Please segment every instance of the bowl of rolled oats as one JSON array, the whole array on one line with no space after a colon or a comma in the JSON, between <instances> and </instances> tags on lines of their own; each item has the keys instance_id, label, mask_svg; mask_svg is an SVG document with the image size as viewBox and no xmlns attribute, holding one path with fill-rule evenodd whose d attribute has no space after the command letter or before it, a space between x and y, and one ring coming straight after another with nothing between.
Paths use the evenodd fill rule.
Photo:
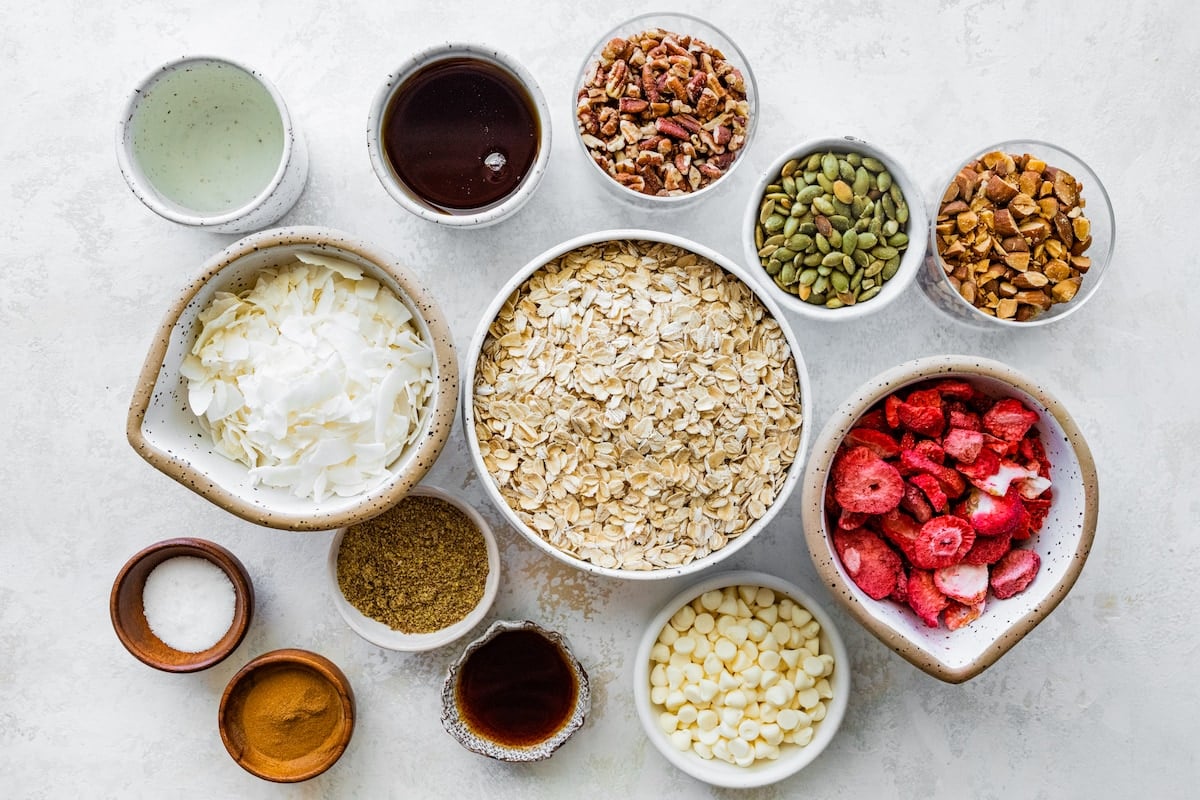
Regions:
<instances>
[{"instance_id":1,"label":"bowl of rolled oats","mask_svg":"<svg viewBox=\"0 0 1200 800\"><path fill-rule=\"evenodd\" d=\"M797 341L777 305L742 268L720 254L677 236L644 230L614 230L579 236L538 255L507 283L485 314L468 347L462 413L469 450L489 496L510 524L545 553L582 570L617 578L658 579L693 573L721 561L745 546L775 515L800 480L810 431L804 414L812 405L809 377Z\"/></svg>"},{"instance_id":2,"label":"bowl of rolled oats","mask_svg":"<svg viewBox=\"0 0 1200 800\"><path fill-rule=\"evenodd\" d=\"M618 198L644 208L672 208L686 205L729 181L723 180L743 162L757 126L758 101L757 84L745 55L723 32L701 19L687 14L650 13L631 18L604 34L590 50L573 85L577 140L603 186Z\"/></svg>"}]
</instances>

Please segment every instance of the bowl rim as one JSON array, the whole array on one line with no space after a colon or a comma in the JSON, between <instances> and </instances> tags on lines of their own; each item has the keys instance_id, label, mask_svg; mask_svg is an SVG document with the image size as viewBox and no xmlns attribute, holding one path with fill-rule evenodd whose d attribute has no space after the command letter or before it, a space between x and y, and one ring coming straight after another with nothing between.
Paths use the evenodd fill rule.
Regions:
<instances>
[{"instance_id":1,"label":"bowl rim","mask_svg":"<svg viewBox=\"0 0 1200 800\"><path fill-rule=\"evenodd\" d=\"M1099 176L1086 161L1060 145L1036 138L1015 138L1004 140L976 150L972 155L958 161L933 193L931 212L928 216L928 252L933 268L930 272L938 286L945 287L954 298L955 307L960 313L949 313L951 318L978 330L1010 330L1033 329L1064 319L1077 311L1098 291L1111 263L1116 244L1117 230L1114 210L1111 199ZM1059 305L1062 310L1044 313L1026 322L998 318L985 314L958 294L949 283L938 252L936 228L938 212L944 191L963 167L985 154L999 150L1012 154L1014 145L1027 150L1039 147L1058 152L1075 161L1088 173L1087 177L1102 202L1102 207L1110 230L1109 245L1096 269L1087 294L1078 302L1073 300ZM947 312L929 298L938 311ZM1095 196L1090 188L1085 188L1090 197Z\"/></svg>"},{"instance_id":2,"label":"bowl rim","mask_svg":"<svg viewBox=\"0 0 1200 800\"><path fill-rule=\"evenodd\" d=\"M669 210L687 206L721 187L728 185L727 180L747 158L747 154L756 136L761 106L759 86L747 56L734 39L721 28L701 16L681 11L661 10L641 13L626 19L611 27L589 47L572 83L570 102L573 137L589 166L587 170L602 179L613 195L638 207L660 210ZM578 95L589 67L597 62L597 56L608 41L622 31L641 32L650 21L669 18L683 21L712 31L726 41L733 53L725 52L726 58L735 62L748 86L747 96L752 105L744 142L739 153L724 174L699 190L678 195L657 196L637 192L619 183L594 161L587 146L583 143L574 111L578 104ZM670 31L702 39L717 49L727 50L708 40L706 36L680 31Z\"/></svg>"},{"instance_id":3,"label":"bowl rim","mask_svg":"<svg viewBox=\"0 0 1200 800\"><path fill-rule=\"evenodd\" d=\"M366 641L389 650L404 652L423 652L447 645L463 637L478 625L490 611L498 593L501 569L501 561L497 542L490 526L477 510L462 499L434 485L421 483L412 488L400 502L409 497L432 497L447 503L462 512L479 531L485 543L488 571L482 596L465 617L446 627L430 633L410 634L394 630L383 631L375 627L383 624L363 614L346 599L340 588L337 576L337 564L341 543L348 528L341 528L336 531L330 544L327 559L327 573L331 586L331 593L335 607L350 628Z\"/></svg>"},{"instance_id":4,"label":"bowl rim","mask_svg":"<svg viewBox=\"0 0 1200 800\"><path fill-rule=\"evenodd\" d=\"M805 318L822 321L839 322L865 317L891 304L912 285L925 258L928 240L924 233L928 226L924 195L906 167L889 151L873 143L853 135L813 138L785 148L769 167L760 173L744 213L740 234L746 264L758 281L784 308ZM765 188L789 160L822 151L831 152L856 152L874 157L883 162L904 193L910 215L907 230L909 241L896 274L884 284L879 294L872 301L834 309L810 304L781 289L765 271L760 262L754 243L754 232Z\"/></svg>"},{"instance_id":5,"label":"bowl rim","mask_svg":"<svg viewBox=\"0 0 1200 800\"><path fill-rule=\"evenodd\" d=\"M159 670L172 673L190 673L204 670L223 661L239 647L246 635L253 617L255 601L253 583L243 563L229 550L216 542L196 537L175 537L156 542L145 547L129 558L119 571L112 585L109 598L109 615L116 635L127 651L142 663ZM201 558L219 567L231 582L235 595L234 616L229 629L214 645L205 650L192 653L176 650L163 642L164 647L185 657L181 663L175 664L155 659L151 653L141 648L128 629L125 616L121 611L120 599L132 579L132 571L148 558L160 559L159 564L175 557L188 556Z\"/></svg>"},{"instance_id":6,"label":"bowl rim","mask_svg":"<svg viewBox=\"0 0 1200 800\"><path fill-rule=\"evenodd\" d=\"M165 62L144 76L128 94L116 127L116 150L119 169L130 189L152 211L167 220L194 227L212 227L240 221L254 214L282 183L295 150L296 128L281 92L263 73L239 61L222 56L193 54ZM135 112L145 93L167 75L194 64L202 63L224 64L249 75L266 90L279 113L283 132L283 147L278 164L270 182L245 204L234 209L216 214L196 211L174 202L166 202L159 191L145 175L132 154L132 136L130 128Z\"/></svg>"},{"instance_id":7,"label":"bowl rim","mask_svg":"<svg viewBox=\"0 0 1200 800\"><path fill-rule=\"evenodd\" d=\"M244 665L228 682L220 697L217 720L220 737L228 753L239 766L259 778L278 783L293 783L307 780L326 771L336 763L345 751L353 734L356 721L356 705L353 689L344 672L328 658L312 651L296 648L281 648L261 654ZM291 774L271 774L253 767L237 749L228 732L229 727L233 724L228 717L230 703L245 681L262 669L289 665L309 669L323 677L335 689L341 705L342 722L336 734L337 739L327 759L304 771Z\"/></svg>"},{"instance_id":8,"label":"bowl rim","mask_svg":"<svg viewBox=\"0 0 1200 800\"><path fill-rule=\"evenodd\" d=\"M848 649L830 613L809 594L791 581L758 570L738 569L712 574L680 591L664 604L645 626L637 648L633 667L634 695L637 714L647 738L667 760L686 774L710 784L727 788L753 788L777 782L795 774L813 762L835 737L847 710L852 684L852 669ZM705 592L737 585L757 585L784 594L808 610L825 631L833 650L838 689L828 704L826 716L820 723L810 744L792 751L795 755L772 762L753 772L715 759L708 763L693 754L679 751L670 745L658 727L649 696L650 653L659 633L676 611ZM706 774L708 770L696 766L714 764L720 772L728 772L729 780Z\"/></svg>"},{"instance_id":9,"label":"bowl rim","mask_svg":"<svg viewBox=\"0 0 1200 800\"><path fill-rule=\"evenodd\" d=\"M327 531L368 519L395 504L426 474L449 438L458 400L459 371L453 336L444 312L413 272L388 252L347 233L319 226L291 226L260 231L239 239L209 258L175 299L161 320L137 379L126 421L126 438L137 453L159 471L218 506L243 519L270 528L294 531ZM160 373L166 368L165 360L173 331L191 300L227 267L255 253L299 245L317 251L347 252L363 259L394 280L429 330L429 345L434 354L436 389L427 412L426 433L401 454L409 461L409 469L373 491L361 494L352 507L318 513L277 511L250 503L233 491L205 478L187 459L152 444L142 430Z\"/></svg>"},{"instance_id":10,"label":"bowl rim","mask_svg":"<svg viewBox=\"0 0 1200 800\"><path fill-rule=\"evenodd\" d=\"M552 148L552 126L549 106L537 80L522 63L504 51L488 45L465 41L446 41L425 48L410 56L391 72L376 91L368 111L366 136L369 159L376 177L388 195L407 211L426 221L453 228L482 228L496 223L514 214L530 200L545 174ZM409 77L425 67L454 58L474 58L491 63L510 74L528 93L537 111L540 142L537 153L528 173L511 194L487 207L455 213L444 212L417 200L402 187L382 148L382 129L392 98Z\"/></svg>"},{"instance_id":11,"label":"bowl rim","mask_svg":"<svg viewBox=\"0 0 1200 800\"><path fill-rule=\"evenodd\" d=\"M871 405L897 389L936 377L990 378L1008 384L1036 399L1061 427L1078 462L1083 485L1084 513L1080 536L1067 567L1045 599L1009 625L1004 634L996 637L976 658L959 667L946 664L933 653L919 647L887 623L872 616L855 591L832 592L835 600L875 637L919 669L947 683L962 683L976 676L996 662L1055 609L1067 595L1079 577L1094 540L1099 507L1099 487L1095 462L1083 434L1063 404L1043 386L1006 364L988 358L966 355L936 355L903 362L864 382L838 406L817 437L802 485L801 520L808 549L822 582L831 588L849 584L839 573L836 556L825 532L824 509L824 488L833 457L842 438L837 433L852 426Z\"/></svg>"},{"instance_id":12,"label":"bowl rim","mask_svg":"<svg viewBox=\"0 0 1200 800\"><path fill-rule=\"evenodd\" d=\"M702 244L671 234L651 230L622 228L605 230L579 235L544 250L512 275L485 310L466 350L466 364L460 386L463 396L459 405L468 452L487 496L509 524L537 548L563 563L592 574L627 580L650 581L679 577L706 569L738 552L765 528L784 506L798 484L807 458L811 431L811 415L815 406L810 378L799 344L788 320L772 297L761 289L739 264ZM782 331L796 366L801 399L802 423L799 446L782 488L763 516L720 549L682 566L650 570L625 570L600 566L562 551L531 530L516 514L501 495L482 460L474 423L473 392L479 356L490 326L503 304L527 279L548 262L571 251L588 245L617 240L651 241L679 247L709 260L743 282L773 317Z\"/></svg>"}]
</instances>

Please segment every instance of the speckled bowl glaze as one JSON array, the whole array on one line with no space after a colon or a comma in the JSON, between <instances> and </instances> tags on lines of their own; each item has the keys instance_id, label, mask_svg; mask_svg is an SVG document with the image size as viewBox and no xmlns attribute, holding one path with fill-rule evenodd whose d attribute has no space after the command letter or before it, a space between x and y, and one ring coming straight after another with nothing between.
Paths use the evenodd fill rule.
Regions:
<instances>
[{"instance_id":1,"label":"speckled bowl glaze","mask_svg":"<svg viewBox=\"0 0 1200 800\"><path fill-rule=\"evenodd\" d=\"M463 398L461 405L464 431L472 461L488 496L509 524L541 551L577 569L608 577L632 580L652 580L667 579L695 573L708 568L732 556L746 546L770 523L799 483L808 450L811 425L806 421L815 406L808 372L795 334L776 302L745 270L723 255L682 237L650 230L620 229L586 234L563 242L537 256L510 278L485 312L470 342L462 384ZM491 477L480 453L473 403L474 388L478 373L478 362L489 327L510 295L547 263L575 249L592 244L617 240L639 240L671 244L708 259L744 283L777 322L787 342L796 367L803 412L806 416L795 457L779 492L762 517L751 524L722 548L682 566L647 570L636 570L603 567L570 554L551 544L523 521L508 503Z\"/></svg>"},{"instance_id":2,"label":"speckled bowl glaze","mask_svg":"<svg viewBox=\"0 0 1200 800\"><path fill-rule=\"evenodd\" d=\"M843 136L811 140L787 149L760 175L747 205L742 225L743 256L747 267L768 293L787 310L807 319L834 322L858 319L879 311L899 298L913 282L924 260L926 245L927 212L921 191L902 164L889 153L875 145L853 136ZM767 186L777 180L784 165L793 158L803 159L817 152L833 152L839 154L854 152L877 159L885 165L903 194L910 213L906 231L910 239L896 274L884 284L877 296L865 302L834 309L808 303L780 287L766 271L760 262L754 236L761 204Z\"/></svg>"},{"instance_id":3,"label":"speckled bowl glaze","mask_svg":"<svg viewBox=\"0 0 1200 800\"><path fill-rule=\"evenodd\" d=\"M718 573L693 584L667 602L645 628L634 662L634 698L639 719L647 736L663 757L688 775L712 785L729 788L751 788L772 784L795 774L815 760L834 738L845 715L851 690L851 667L847 649L830 615L808 594L792 583L766 573L742 570ZM772 761L757 761L749 767L741 767L715 758L706 760L695 753L676 749L659 727L658 716L664 709L650 700L650 653L660 633L677 611L706 592L741 585L766 587L790 599L810 612L821 626L819 638L822 653L832 653L835 667L828 679L833 696L828 702L825 719L814 724L813 740L805 746L783 744L779 759Z\"/></svg>"},{"instance_id":4,"label":"speckled bowl glaze","mask_svg":"<svg viewBox=\"0 0 1200 800\"><path fill-rule=\"evenodd\" d=\"M331 543L327 564L334 604L345 621L356 633L369 642L387 649L412 652L432 650L458 640L481 622L491 608L498 591L501 568L500 556L494 534L484 518L472 507L460 499L441 489L427 484L419 484L405 496L425 496L437 498L455 507L468 517L483 537L487 549L488 572L482 597L473 609L461 620L440 630L422 634L404 633L364 614L347 600L340 589L337 572L338 555L346 529L338 530Z\"/></svg>"},{"instance_id":5,"label":"speckled bowl glaze","mask_svg":"<svg viewBox=\"0 0 1200 800\"><path fill-rule=\"evenodd\" d=\"M1110 263L1115 241L1115 219L1111 201L1106 190L1095 172L1081 159L1063 148L1044 141L1019 139L1000 142L983 148L957 164L934 189L933 202L928 217L928 253L918 275L918 283L926 297L936 309L956 321L977 330L998 331L1035 328L1061 320L1079 310L1097 291ZM1026 322L1002 319L984 314L963 298L950 283L937 248L936 222L943 194L961 169L984 154L998 150L1017 155L1028 153L1046 161L1048 165L1065 170L1082 183L1081 197L1086 201L1085 214L1091 222L1092 244L1084 254L1092 258L1092 266L1084 276L1079 290L1071 301L1054 305L1048 310Z\"/></svg>"},{"instance_id":6,"label":"speckled bowl glaze","mask_svg":"<svg viewBox=\"0 0 1200 800\"><path fill-rule=\"evenodd\" d=\"M308 152L303 136L295 124L279 91L261 72L233 60L203 55L195 55L168 62L143 79L131 93L125 105L116 129L116 149L119 168L131 190L150 210L170 221L222 233L242 234L261 229L276 222L291 209L301 195L307 179L309 163ZM251 199L242 206L223 212L201 212L176 202L157 189L138 162L133 149L133 120L141 102L160 80L173 72L192 69L198 66L213 66L250 75L268 92L279 114L283 130L283 149L279 163L268 183ZM177 141L163 141L159 147L176 148L181 144Z\"/></svg>"},{"instance_id":7,"label":"speckled bowl glaze","mask_svg":"<svg viewBox=\"0 0 1200 800\"><path fill-rule=\"evenodd\" d=\"M367 125L367 143L370 162L383 188L404 209L429 222L454 228L484 228L512 216L530 200L545 173L551 153L552 130L549 106L535 78L521 63L498 49L480 44L456 42L447 42L418 51L390 74L375 95L369 111ZM442 61L462 58L476 59L495 65L510 74L525 88L535 105L538 120L540 141L537 153L528 173L513 192L497 203L482 208L452 213L432 205L421 198L402 182L383 151L382 132L387 110L395 93L407 79L423 68Z\"/></svg>"},{"instance_id":8,"label":"speckled bowl glaze","mask_svg":"<svg viewBox=\"0 0 1200 800\"><path fill-rule=\"evenodd\" d=\"M466 749L493 759L509 762L533 762L548 759L583 725L591 709L591 694L588 674L573 654L566 639L560 633L548 630L529 620L516 621L498 620L491 625L483 635L469 644L458 659L450 665L441 693L442 708L440 719L445 730ZM577 692L573 711L565 724L544 741L527 747L512 747L497 743L478 734L466 723L458 707L457 698L459 674L470 656L501 633L515 630L532 630L542 635L560 648L575 678Z\"/></svg>"},{"instance_id":9,"label":"speckled bowl glaze","mask_svg":"<svg viewBox=\"0 0 1200 800\"><path fill-rule=\"evenodd\" d=\"M212 257L175 300L158 328L134 390L127 419L127 438L136 451L155 468L221 507L242 518L266 527L299 531L330 530L368 519L394 505L425 475L443 449L452 427L458 396L458 368L452 335L441 309L415 276L393 256L346 233L318 227L291 227L260 232L239 240ZM197 318L217 291L239 291L251 287L260 270L290 262L298 250L320 253L349 261L389 288L410 308L423 338L434 350L434 391L418 437L389 468L392 478L375 490L349 497L332 497L322 502L296 497L285 489L251 485L247 468L214 450L211 438L188 407L186 382L178 371L199 330Z\"/></svg>"},{"instance_id":10,"label":"speckled bowl glaze","mask_svg":"<svg viewBox=\"0 0 1200 800\"><path fill-rule=\"evenodd\" d=\"M1080 574L1091 547L1096 528L1099 496L1097 470L1084 436L1064 406L1040 384L1002 363L972 355L939 355L907 362L884 372L862 385L836 410L818 437L804 477L802 492L802 520L808 547L820 576L846 610L883 643L926 673L949 683L961 683L985 671L1035 627L1064 599ZM829 537L824 510L825 489L831 463L843 438L870 407L889 394L927 379L962 378L990 397L1015 397L1040 414L1036 426L1052 465L1053 503L1042 530L1029 541L1042 560L1037 578L1024 592L1003 601L990 596L983 614L971 624L956 631L926 627L911 610L889 600L877 601L866 595L847 575Z\"/></svg>"}]
</instances>

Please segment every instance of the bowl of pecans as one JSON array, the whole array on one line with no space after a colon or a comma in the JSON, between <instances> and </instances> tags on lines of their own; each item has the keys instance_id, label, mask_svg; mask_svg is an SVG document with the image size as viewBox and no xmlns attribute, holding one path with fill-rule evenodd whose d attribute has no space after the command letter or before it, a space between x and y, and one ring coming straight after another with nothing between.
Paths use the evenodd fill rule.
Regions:
<instances>
[{"instance_id":1,"label":"bowl of pecans","mask_svg":"<svg viewBox=\"0 0 1200 800\"><path fill-rule=\"evenodd\" d=\"M804 462L812 401L808 374L795 338L778 307L739 266L713 251L678 237L644 230L615 230L580 236L544 252L515 274L488 308L469 345L462 412L468 447L488 495L510 524L542 551L579 569L616 578L655 579L694 573L735 553L768 524L796 485Z\"/></svg>"},{"instance_id":2,"label":"bowl of pecans","mask_svg":"<svg viewBox=\"0 0 1200 800\"><path fill-rule=\"evenodd\" d=\"M970 326L983 329L1018 328L1055 322L1075 312L1096 292L1107 269L1116 237L1112 204L1100 180L1086 163L1061 147L1037 140L1012 140L989 146L959 165L944 185L931 217L929 254L917 280L937 309Z\"/></svg>"},{"instance_id":3,"label":"bowl of pecans","mask_svg":"<svg viewBox=\"0 0 1200 800\"><path fill-rule=\"evenodd\" d=\"M590 51L574 84L577 140L600 181L614 195L643 208L672 208L688 204L711 191L744 160L757 125L758 104L757 85L745 55L724 33L703 20L687 14L650 13L634 17L604 34Z\"/></svg>"}]
</instances>

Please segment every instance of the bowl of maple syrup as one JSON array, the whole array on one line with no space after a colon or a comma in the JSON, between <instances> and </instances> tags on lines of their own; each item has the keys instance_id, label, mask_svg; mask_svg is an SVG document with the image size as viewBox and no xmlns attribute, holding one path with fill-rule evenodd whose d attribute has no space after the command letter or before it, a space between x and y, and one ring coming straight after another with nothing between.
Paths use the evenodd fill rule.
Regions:
<instances>
[{"instance_id":1,"label":"bowl of maple syrup","mask_svg":"<svg viewBox=\"0 0 1200 800\"><path fill-rule=\"evenodd\" d=\"M427 221L454 227L485 227L516 213L531 197L545 171L552 145L549 108L535 78L518 62L494 48L468 43L446 43L417 52L389 76L374 98L368 118L368 150L375 173L388 194L405 209Z\"/></svg>"},{"instance_id":2,"label":"bowl of maple syrup","mask_svg":"<svg viewBox=\"0 0 1200 800\"><path fill-rule=\"evenodd\" d=\"M511 762L530 762L548 759L582 726L590 709L589 678L562 635L529 621L500 621L494 622L482 636L468 645L459 659L450 668L443 686L441 722L448 733L467 749L490 758Z\"/></svg>"}]
</instances>

